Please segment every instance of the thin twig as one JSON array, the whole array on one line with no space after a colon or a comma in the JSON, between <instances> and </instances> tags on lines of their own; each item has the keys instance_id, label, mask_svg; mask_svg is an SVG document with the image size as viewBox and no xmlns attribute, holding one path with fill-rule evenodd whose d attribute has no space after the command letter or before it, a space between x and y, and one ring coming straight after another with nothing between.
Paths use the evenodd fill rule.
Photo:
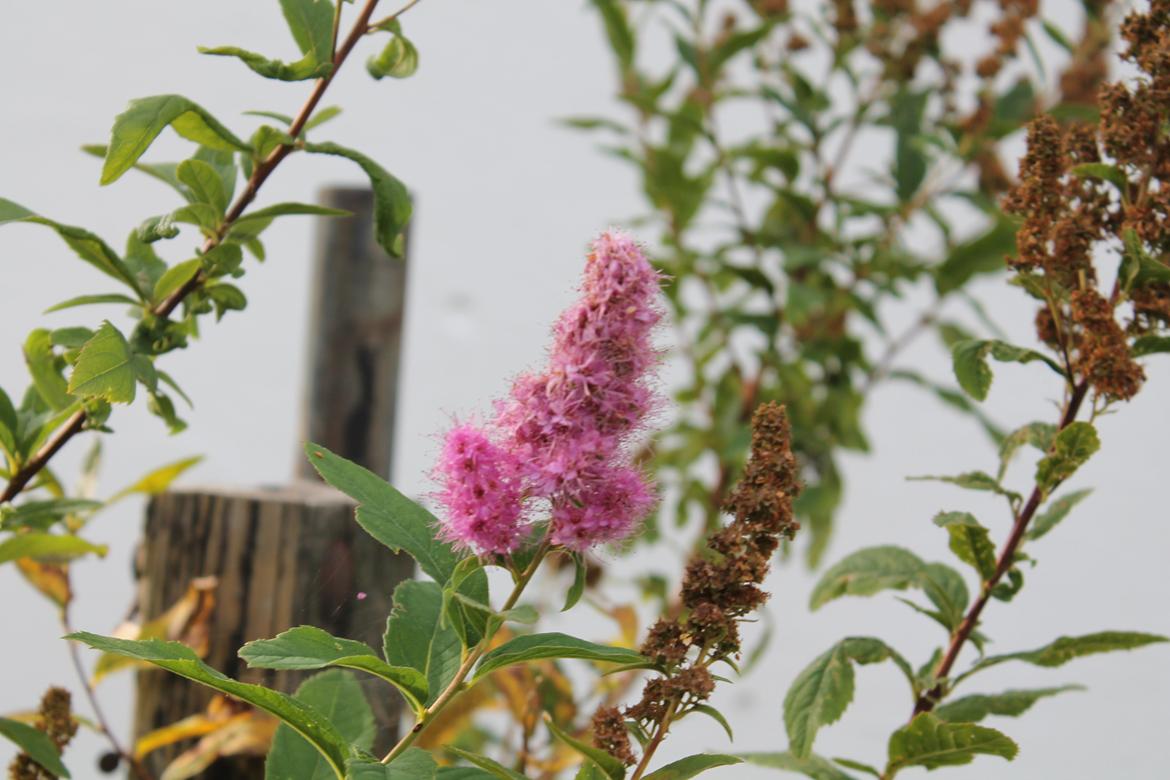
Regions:
<instances>
[{"instance_id":1,"label":"thin twig","mask_svg":"<svg viewBox=\"0 0 1170 780\"><path fill-rule=\"evenodd\" d=\"M929 690L920 695L916 702L913 715L933 710L943 692L943 682L949 674L960 652L978 623L980 616L990 599L993 589L1014 565L1016 553L1034 516L1044 497L1042 486L1036 484L1027 502L1015 517L1011 532L997 559L994 572L983 584L980 594L953 633L946 651L934 672L934 678L939 681ZM1088 380L1082 380L1074 389L1067 403L1057 430L1062 430L1075 421L1089 388Z\"/></svg>"},{"instance_id":2,"label":"thin twig","mask_svg":"<svg viewBox=\"0 0 1170 780\"><path fill-rule=\"evenodd\" d=\"M72 663L101 730L113 750L131 769L138 780L153 780L153 776L137 758L122 746L111 727L98 700L94 687L85 671L76 642L66 639ZM60 615L62 627L67 634L72 634L73 630L67 606L62 607Z\"/></svg>"},{"instance_id":3,"label":"thin twig","mask_svg":"<svg viewBox=\"0 0 1170 780\"><path fill-rule=\"evenodd\" d=\"M422 0L412 0L397 11L378 21L369 24L367 28L367 32L373 32L379 30L385 25L393 21L420 2Z\"/></svg>"}]
</instances>

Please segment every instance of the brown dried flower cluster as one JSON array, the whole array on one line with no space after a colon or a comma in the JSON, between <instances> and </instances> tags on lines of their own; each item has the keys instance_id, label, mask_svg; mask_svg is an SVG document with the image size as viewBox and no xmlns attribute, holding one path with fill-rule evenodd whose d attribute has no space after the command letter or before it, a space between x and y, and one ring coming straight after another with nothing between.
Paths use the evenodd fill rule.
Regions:
<instances>
[{"instance_id":1,"label":"brown dried flower cluster","mask_svg":"<svg viewBox=\"0 0 1170 780\"><path fill-rule=\"evenodd\" d=\"M753 418L751 454L741 480L724 505L735 520L709 538L705 554L696 554L686 567L681 593L684 615L660 619L650 630L640 651L662 668L663 675L647 682L641 700L625 710L623 719L615 708L599 711L594 720L594 744L629 764L634 762L623 720L633 721L642 729L658 728L654 735L660 740L665 731L663 724L709 698L716 684L708 668L712 663L738 655L741 649L738 622L762 605L769 595L759 587L769 572L771 560L782 538L792 539L799 526L794 517L792 504L800 489L797 464L791 451L789 425L784 408L772 402L758 407Z\"/></svg>"},{"instance_id":2,"label":"brown dried flower cluster","mask_svg":"<svg viewBox=\"0 0 1170 780\"><path fill-rule=\"evenodd\" d=\"M78 727L71 710L71 694L63 688L51 687L43 696L34 726L46 734L59 751L67 745L75 734ZM45 770L25 753L20 753L13 760L9 768L9 777L13 780L55 780L56 776Z\"/></svg>"},{"instance_id":3,"label":"brown dried flower cluster","mask_svg":"<svg viewBox=\"0 0 1170 780\"><path fill-rule=\"evenodd\" d=\"M1004 201L1005 209L1024 218L1017 236L1017 256L1011 260L1026 288L1046 301L1035 321L1039 338L1064 355L1069 369L1105 400L1128 400L1140 389L1145 374L1133 357L1133 339L1170 326L1170 132L1170 0L1154 0L1147 13L1132 13L1121 26L1127 49L1123 56L1139 68L1138 79L1105 85L1099 92L1099 125L1072 124L1063 128L1049 116L1036 119L1029 128L1027 153L1020 164L1020 181ZM1121 248L1124 257L1111 293L1099 291L1094 258L1101 248ZM1133 307L1128 323L1124 319L1128 303Z\"/></svg>"}]
</instances>

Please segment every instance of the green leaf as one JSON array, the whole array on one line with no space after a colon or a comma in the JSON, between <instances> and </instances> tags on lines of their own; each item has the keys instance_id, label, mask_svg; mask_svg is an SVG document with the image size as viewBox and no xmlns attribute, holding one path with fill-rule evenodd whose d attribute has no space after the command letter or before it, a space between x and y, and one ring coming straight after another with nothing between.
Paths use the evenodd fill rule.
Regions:
<instances>
[{"instance_id":1,"label":"green leaf","mask_svg":"<svg viewBox=\"0 0 1170 780\"><path fill-rule=\"evenodd\" d=\"M366 67L372 77L379 80L385 77L400 79L409 77L417 71L419 56L416 47L405 37L395 34L379 54L368 59Z\"/></svg>"},{"instance_id":2,"label":"green leaf","mask_svg":"<svg viewBox=\"0 0 1170 780\"><path fill-rule=\"evenodd\" d=\"M430 780L436 776L438 767L433 757L428 751L418 748L409 748L390 763L385 765L375 760L361 759L352 760L348 765L347 780Z\"/></svg>"},{"instance_id":3,"label":"green leaf","mask_svg":"<svg viewBox=\"0 0 1170 780\"><path fill-rule=\"evenodd\" d=\"M133 362L134 357L126 340L119 331L106 320L94 335L82 348L69 380L68 390L71 394L92 398L101 398L112 403L131 403L135 396L136 374Z\"/></svg>"},{"instance_id":4,"label":"green leaf","mask_svg":"<svg viewBox=\"0 0 1170 780\"><path fill-rule=\"evenodd\" d=\"M54 230L77 255L83 260L109 276L126 284L137 293L141 293L134 277L125 264L107 243L95 234L82 228L57 222L39 215L11 201L0 198L0 225L15 222L22 222L47 226Z\"/></svg>"},{"instance_id":5,"label":"green leaf","mask_svg":"<svg viewBox=\"0 0 1170 780\"><path fill-rule=\"evenodd\" d=\"M977 664L975 669L982 669L1008 661L1017 660L1043 667L1058 667L1076 658L1101 653L1122 650L1129 650L1152 644L1170 641L1167 637L1139 632L1128 632L1106 631L1077 637L1061 636L1053 642L1038 649L988 657Z\"/></svg>"},{"instance_id":6,"label":"green leaf","mask_svg":"<svg viewBox=\"0 0 1170 780\"><path fill-rule=\"evenodd\" d=\"M120 490L109 499L107 503L112 503L120 499L135 494L148 495L156 495L164 491L180 476L203 460L203 456L192 456L157 468L142 477L134 483Z\"/></svg>"},{"instance_id":7,"label":"green leaf","mask_svg":"<svg viewBox=\"0 0 1170 780\"><path fill-rule=\"evenodd\" d=\"M282 11L291 33L301 53L312 57L316 62L329 63L332 59L332 27L334 11L333 3L329 0L280 0Z\"/></svg>"},{"instance_id":8,"label":"green leaf","mask_svg":"<svg viewBox=\"0 0 1170 780\"><path fill-rule=\"evenodd\" d=\"M231 132L203 108L184 97L172 94L147 97L131 101L126 110L115 118L100 180L103 185L114 182L133 166L163 130L169 125L182 137L212 149L227 151L250 151L250 147Z\"/></svg>"},{"instance_id":9,"label":"green leaf","mask_svg":"<svg viewBox=\"0 0 1170 780\"><path fill-rule=\"evenodd\" d=\"M996 551L987 529L970 513L962 512L943 512L934 517L934 524L947 530L950 537L950 548L959 559L972 566L979 575L982 581L986 582L994 575L996 567Z\"/></svg>"},{"instance_id":10,"label":"green leaf","mask_svg":"<svg viewBox=\"0 0 1170 780\"><path fill-rule=\"evenodd\" d=\"M997 479L1002 480L1013 457L1020 448L1029 444L1044 453L1048 452L1052 445L1056 432L1056 426L1049 423L1033 422L1017 429L1007 436L1000 445L1000 467Z\"/></svg>"},{"instance_id":11,"label":"green leaf","mask_svg":"<svg viewBox=\"0 0 1170 780\"><path fill-rule=\"evenodd\" d=\"M76 632L65 638L80 641L97 650L120 655L150 663L180 676L242 700L277 717L309 742L323 755L338 778L344 778L345 763L352 756L352 749L349 742L330 721L313 708L285 694L262 687L233 680L203 663L192 649L180 643L157 640L125 640L107 637L85 632Z\"/></svg>"},{"instance_id":12,"label":"green leaf","mask_svg":"<svg viewBox=\"0 0 1170 780\"><path fill-rule=\"evenodd\" d=\"M621 761L607 752L578 740L559 727L547 714L545 720L547 726L553 735L597 766L610 780L623 780L626 773L626 767Z\"/></svg>"},{"instance_id":13,"label":"green leaf","mask_svg":"<svg viewBox=\"0 0 1170 780\"><path fill-rule=\"evenodd\" d=\"M59 535L44 533L18 533L0 543L0 564L26 557L40 561L61 562L92 553L104 558L108 550L108 546L94 544L74 535L68 534Z\"/></svg>"},{"instance_id":14,"label":"green leaf","mask_svg":"<svg viewBox=\"0 0 1170 780\"><path fill-rule=\"evenodd\" d=\"M1074 175L1086 178L1100 179L1114 184L1123 195L1127 193L1129 180L1124 170L1116 165L1098 162L1096 163L1083 163L1072 167L1070 171Z\"/></svg>"},{"instance_id":15,"label":"green leaf","mask_svg":"<svg viewBox=\"0 0 1170 780\"><path fill-rule=\"evenodd\" d=\"M978 722L991 715L1002 716L1018 716L1027 711L1037 700L1069 691L1084 690L1083 686L1075 685L1068 685L1058 687L1024 690L1011 690L998 694L988 695L980 694L963 697L939 706L934 711L935 716L944 721L953 722Z\"/></svg>"},{"instance_id":16,"label":"green leaf","mask_svg":"<svg viewBox=\"0 0 1170 780\"><path fill-rule=\"evenodd\" d=\"M375 195L375 235L378 242L387 252L396 257L402 257L403 248L401 237L411 215L412 209L411 198L404 184L371 159L360 153L333 143L305 143L305 150L311 153L325 154L344 157L358 164L368 176Z\"/></svg>"},{"instance_id":17,"label":"green leaf","mask_svg":"<svg viewBox=\"0 0 1170 780\"><path fill-rule=\"evenodd\" d=\"M1017 362L1023 364L1038 361L1045 363L1055 372L1063 376L1063 372L1059 365L1049 358L1036 351L1015 346L999 340L964 340L956 343L952 349L952 356L954 373L962 389L978 401L985 400L992 382L992 373L987 362L989 356L1001 362Z\"/></svg>"},{"instance_id":18,"label":"green leaf","mask_svg":"<svg viewBox=\"0 0 1170 780\"><path fill-rule=\"evenodd\" d=\"M258 223L264 222L264 228L274 217L289 215L304 215L335 216L342 217L352 215L348 211L309 204L290 202L273 205L247 213L236 220L228 234L234 238L244 234L255 235L260 231L253 232Z\"/></svg>"},{"instance_id":19,"label":"green leaf","mask_svg":"<svg viewBox=\"0 0 1170 780\"><path fill-rule=\"evenodd\" d=\"M404 550L417 561L424 572L440 584L446 583L463 557L455 552L452 546L435 538L439 524L437 519L423 507L407 498L384 480L361 466L337 455L319 445L308 443L305 449L311 463L325 481L358 502L357 522L378 541L395 551Z\"/></svg>"},{"instance_id":20,"label":"green leaf","mask_svg":"<svg viewBox=\"0 0 1170 780\"><path fill-rule=\"evenodd\" d=\"M954 476L926 475L907 477L907 481L937 481L955 485L964 489L986 491L1002 495L1014 500L1019 499L1019 494L1004 488L997 479L984 472L978 471L973 471Z\"/></svg>"},{"instance_id":21,"label":"green leaf","mask_svg":"<svg viewBox=\"0 0 1170 780\"><path fill-rule=\"evenodd\" d=\"M139 306L140 302L126 295L114 293L115 294L99 294L78 296L54 305L45 310L46 314L78 306L101 304L122 304L134 306Z\"/></svg>"},{"instance_id":22,"label":"green leaf","mask_svg":"<svg viewBox=\"0 0 1170 780\"><path fill-rule=\"evenodd\" d=\"M800 759L810 756L816 735L820 728L838 721L852 700L854 691L854 663L864 665L892 659L912 680L912 673L904 659L880 640L867 637L851 637L843 640L818 657L797 676L785 696L783 707L784 719L792 753Z\"/></svg>"},{"instance_id":23,"label":"green leaf","mask_svg":"<svg viewBox=\"0 0 1170 780\"><path fill-rule=\"evenodd\" d=\"M570 555L574 565L574 581L567 594L565 603L561 611L567 611L577 604L582 596L586 585L587 568L583 556L579 553L573 551Z\"/></svg>"},{"instance_id":24,"label":"green leaf","mask_svg":"<svg viewBox=\"0 0 1170 780\"><path fill-rule=\"evenodd\" d=\"M754 753L740 754L741 758L747 763L762 767L771 768L802 774L814 780L854 780L853 776L841 771L829 761L814 754L801 758L790 752L779 752L777 753Z\"/></svg>"},{"instance_id":25,"label":"green leaf","mask_svg":"<svg viewBox=\"0 0 1170 780\"><path fill-rule=\"evenodd\" d=\"M629 23L624 5L612 0L591 0L593 4L601 14L606 34L610 47L617 59L623 74L632 68L635 46L635 38L633 30Z\"/></svg>"},{"instance_id":26,"label":"green leaf","mask_svg":"<svg viewBox=\"0 0 1170 780\"><path fill-rule=\"evenodd\" d=\"M1131 351L1134 357L1141 357L1153 354L1170 352L1170 336L1164 336L1149 334L1141 336L1134 340Z\"/></svg>"},{"instance_id":27,"label":"green leaf","mask_svg":"<svg viewBox=\"0 0 1170 780\"><path fill-rule=\"evenodd\" d=\"M356 514L357 522L374 538L391 549L405 551L415 559L423 571L441 585L447 584L463 556L458 554L451 545L437 538L438 521L424 508L407 498L381 478L360 466L330 452L323 447L309 443L305 446L310 462L326 482L359 502ZM488 587L486 574L480 568L460 584L459 591L474 602L488 603ZM467 639L474 645L482 631L483 621L470 616L473 630Z\"/></svg>"},{"instance_id":28,"label":"green leaf","mask_svg":"<svg viewBox=\"0 0 1170 780\"><path fill-rule=\"evenodd\" d=\"M645 780L687 780L700 774L710 769L742 763L743 759L736 756L721 754L695 754L671 763L645 776Z\"/></svg>"},{"instance_id":29,"label":"green leaf","mask_svg":"<svg viewBox=\"0 0 1170 780\"><path fill-rule=\"evenodd\" d=\"M227 209L229 198L222 179L217 170L210 164L197 159L187 159L177 165L176 174L178 180L188 187L194 198L194 202L208 204L214 208L222 215Z\"/></svg>"},{"instance_id":30,"label":"green leaf","mask_svg":"<svg viewBox=\"0 0 1170 780\"><path fill-rule=\"evenodd\" d=\"M46 733L24 723L0 716L0 735L14 743L44 770L57 777L69 779L71 775L60 759L60 752Z\"/></svg>"},{"instance_id":31,"label":"green leaf","mask_svg":"<svg viewBox=\"0 0 1170 780\"><path fill-rule=\"evenodd\" d=\"M442 589L435 582L407 581L396 586L393 597L393 609L388 619L384 640L384 653L387 660L393 665L417 669L426 681L427 693L423 698L423 704L431 705L454 678L461 663L462 644L457 632L442 618L443 606Z\"/></svg>"},{"instance_id":32,"label":"green leaf","mask_svg":"<svg viewBox=\"0 0 1170 780\"><path fill-rule=\"evenodd\" d=\"M963 618L969 601L969 593L961 575L950 567L940 563L932 563L924 565L920 576L920 584L927 596L938 609L943 625L952 630L957 627Z\"/></svg>"},{"instance_id":33,"label":"green leaf","mask_svg":"<svg viewBox=\"0 0 1170 780\"><path fill-rule=\"evenodd\" d=\"M20 528L30 528L37 531L45 531L57 522L71 515L83 516L91 514L103 506L102 502L86 499L60 498L35 501L27 501L13 508L0 509L0 517L4 518L0 526L5 530Z\"/></svg>"},{"instance_id":34,"label":"green leaf","mask_svg":"<svg viewBox=\"0 0 1170 780\"><path fill-rule=\"evenodd\" d=\"M343 738L360 750L369 750L373 743L376 728L373 714L360 685L351 673L340 670L331 670L312 676L299 686L293 698L316 711L334 725ZM276 730L265 764L265 780L333 780L337 775L325 759L313 746L287 725L282 723Z\"/></svg>"},{"instance_id":35,"label":"green leaf","mask_svg":"<svg viewBox=\"0 0 1170 780\"><path fill-rule=\"evenodd\" d=\"M501 780L529 780L522 774L510 769L487 757L467 751L449 745L445 748L452 753L470 762L476 766L486 771L492 776Z\"/></svg>"},{"instance_id":36,"label":"green leaf","mask_svg":"<svg viewBox=\"0 0 1170 780\"><path fill-rule=\"evenodd\" d=\"M391 666L378 657L373 649L362 642L334 637L324 630L311 626L300 626L288 630L271 639L248 642L237 653L251 668L292 670L320 669L328 667L341 667L363 671L376 676L391 684L401 692L416 711L422 710L422 704L427 698L427 680L419 670L405 666Z\"/></svg>"},{"instance_id":37,"label":"green leaf","mask_svg":"<svg viewBox=\"0 0 1170 780\"><path fill-rule=\"evenodd\" d=\"M1051 503L1045 511L1036 517L1026 535L1027 540L1033 540L1041 538L1049 532L1067 516L1071 510L1085 498L1092 493L1092 489L1082 489L1065 495Z\"/></svg>"},{"instance_id":38,"label":"green leaf","mask_svg":"<svg viewBox=\"0 0 1170 780\"><path fill-rule=\"evenodd\" d=\"M333 65L329 62L318 62L315 56L307 55L301 59L290 63L275 59L271 59L261 54L233 46L201 47L197 50L203 54L214 56L227 56L237 58L252 71L265 78L292 82L326 77L333 71Z\"/></svg>"},{"instance_id":39,"label":"green leaf","mask_svg":"<svg viewBox=\"0 0 1170 780\"><path fill-rule=\"evenodd\" d=\"M997 220L985 233L969 241L960 244L951 249L947 259L934 270L936 290L941 295L960 289L974 276L1003 270L1006 266L1005 258L1015 253L1015 228L1008 220Z\"/></svg>"},{"instance_id":40,"label":"green leaf","mask_svg":"<svg viewBox=\"0 0 1170 780\"><path fill-rule=\"evenodd\" d=\"M734 741L734 734L730 724L724 715L718 710L712 706L704 704L692 705L691 711L706 715L717 722L722 728L726 734L729 741Z\"/></svg>"},{"instance_id":41,"label":"green leaf","mask_svg":"<svg viewBox=\"0 0 1170 780\"><path fill-rule=\"evenodd\" d=\"M575 658L599 662L627 665L648 665L649 661L639 653L630 649L597 644L561 633L553 632L517 636L485 654L476 669L474 679L478 679L498 669L518 663L549 658Z\"/></svg>"},{"instance_id":42,"label":"green leaf","mask_svg":"<svg viewBox=\"0 0 1170 780\"><path fill-rule=\"evenodd\" d=\"M1018 747L1011 739L996 730L967 723L947 723L929 713L920 713L910 724L891 734L888 749L889 761L886 774L891 778L896 771L909 766L923 766L929 769L970 763L976 755L995 755L1012 761L1018 752Z\"/></svg>"},{"instance_id":43,"label":"green leaf","mask_svg":"<svg viewBox=\"0 0 1170 780\"><path fill-rule=\"evenodd\" d=\"M151 296L151 300L156 303L164 300L170 295L181 288L197 275L203 266L200 258L193 258L186 261L181 262L171 267L158 279Z\"/></svg>"},{"instance_id":44,"label":"green leaf","mask_svg":"<svg viewBox=\"0 0 1170 780\"><path fill-rule=\"evenodd\" d=\"M1090 422L1077 421L1069 424L1058 433L1053 444L1052 452L1037 464L1036 481L1041 490L1046 494L1070 476L1100 448L1100 442L1095 429Z\"/></svg>"},{"instance_id":45,"label":"green leaf","mask_svg":"<svg viewBox=\"0 0 1170 780\"><path fill-rule=\"evenodd\" d=\"M815 610L832 600L845 595L868 596L886 589L902 589L917 586L924 564L922 560L906 549L894 546L880 546L863 549L851 554L827 570L814 588L810 600L810 608Z\"/></svg>"},{"instance_id":46,"label":"green leaf","mask_svg":"<svg viewBox=\"0 0 1170 780\"><path fill-rule=\"evenodd\" d=\"M69 394L68 385L61 373L64 362L53 353L51 333L44 329L35 329L29 333L25 342L23 352L35 388L41 399L53 410L63 410L74 402Z\"/></svg>"}]
</instances>

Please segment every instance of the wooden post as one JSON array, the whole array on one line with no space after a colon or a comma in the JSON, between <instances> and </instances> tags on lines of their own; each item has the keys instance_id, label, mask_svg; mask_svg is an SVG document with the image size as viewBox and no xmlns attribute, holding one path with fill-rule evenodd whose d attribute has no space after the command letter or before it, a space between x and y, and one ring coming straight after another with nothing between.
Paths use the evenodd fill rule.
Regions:
<instances>
[{"instance_id":1,"label":"wooden post","mask_svg":"<svg viewBox=\"0 0 1170 780\"><path fill-rule=\"evenodd\" d=\"M247 669L235 653L245 641L273 636L292 626L307 624L380 648L394 586L413 575L413 562L406 556L394 555L363 532L353 520L353 501L321 483L299 451L294 484L280 488L248 490L216 488L172 490L150 502L139 559L139 619L151 620L181 597L193 577L217 576L216 604L209 627L209 664L232 677L292 692L308 674ZM314 441L385 476L390 472L405 283L405 263L388 257L372 239L373 196L367 189L326 189L323 204L353 212L351 217L323 221L315 263L306 401L302 418L302 439ZM140 671L134 721L136 737L204 710L212 692L159 670ZM385 748L395 740L400 714L399 698L382 685L364 680L379 724L376 748ZM261 759L219 761L200 776L206 780L257 780L263 776ZM151 753L147 766L156 776L185 746Z\"/></svg>"}]
</instances>

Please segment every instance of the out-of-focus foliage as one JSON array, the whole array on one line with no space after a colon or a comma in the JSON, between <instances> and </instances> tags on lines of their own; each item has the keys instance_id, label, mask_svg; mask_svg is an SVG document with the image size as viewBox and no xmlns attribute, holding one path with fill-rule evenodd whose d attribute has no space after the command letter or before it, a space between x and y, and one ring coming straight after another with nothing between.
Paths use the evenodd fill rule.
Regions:
<instances>
[{"instance_id":1,"label":"out-of-focus foliage","mask_svg":"<svg viewBox=\"0 0 1170 780\"><path fill-rule=\"evenodd\" d=\"M744 463L751 410L761 401L778 400L788 408L808 484L797 508L810 533L809 557L814 563L824 549L843 489L837 454L870 447L860 419L868 391L881 379L906 380L980 420L994 437L1000 435L960 392L895 365L897 354L915 334L936 326L949 341L963 333L940 318L942 303L955 298L979 309L963 290L973 277L998 271L1014 245L1014 228L997 204L1012 179L1001 159L1002 144L1040 108L1064 115L1089 114L1110 38L1101 2L1088 2L1083 30L1064 29L1064 20L1041 21L1035 3L863 1L801 3L784 0L592 0L615 61L621 110L610 117L573 117L566 123L603 136L602 149L634 166L649 210L644 220L660 229L654 261L673 280L668 289L683 376L674 426L657 440L652 459L672 487L668 512L680 526L701 515L708 529L716 523L723 498ZM888 303L915 287L930 286L932 299L908 331L893 333L887 326ZM1061 53L1054 63L1066 73L1055 95L1044 88L1051 64L1039 60L1039 41Z\"/></svg>"}]
</instances>

